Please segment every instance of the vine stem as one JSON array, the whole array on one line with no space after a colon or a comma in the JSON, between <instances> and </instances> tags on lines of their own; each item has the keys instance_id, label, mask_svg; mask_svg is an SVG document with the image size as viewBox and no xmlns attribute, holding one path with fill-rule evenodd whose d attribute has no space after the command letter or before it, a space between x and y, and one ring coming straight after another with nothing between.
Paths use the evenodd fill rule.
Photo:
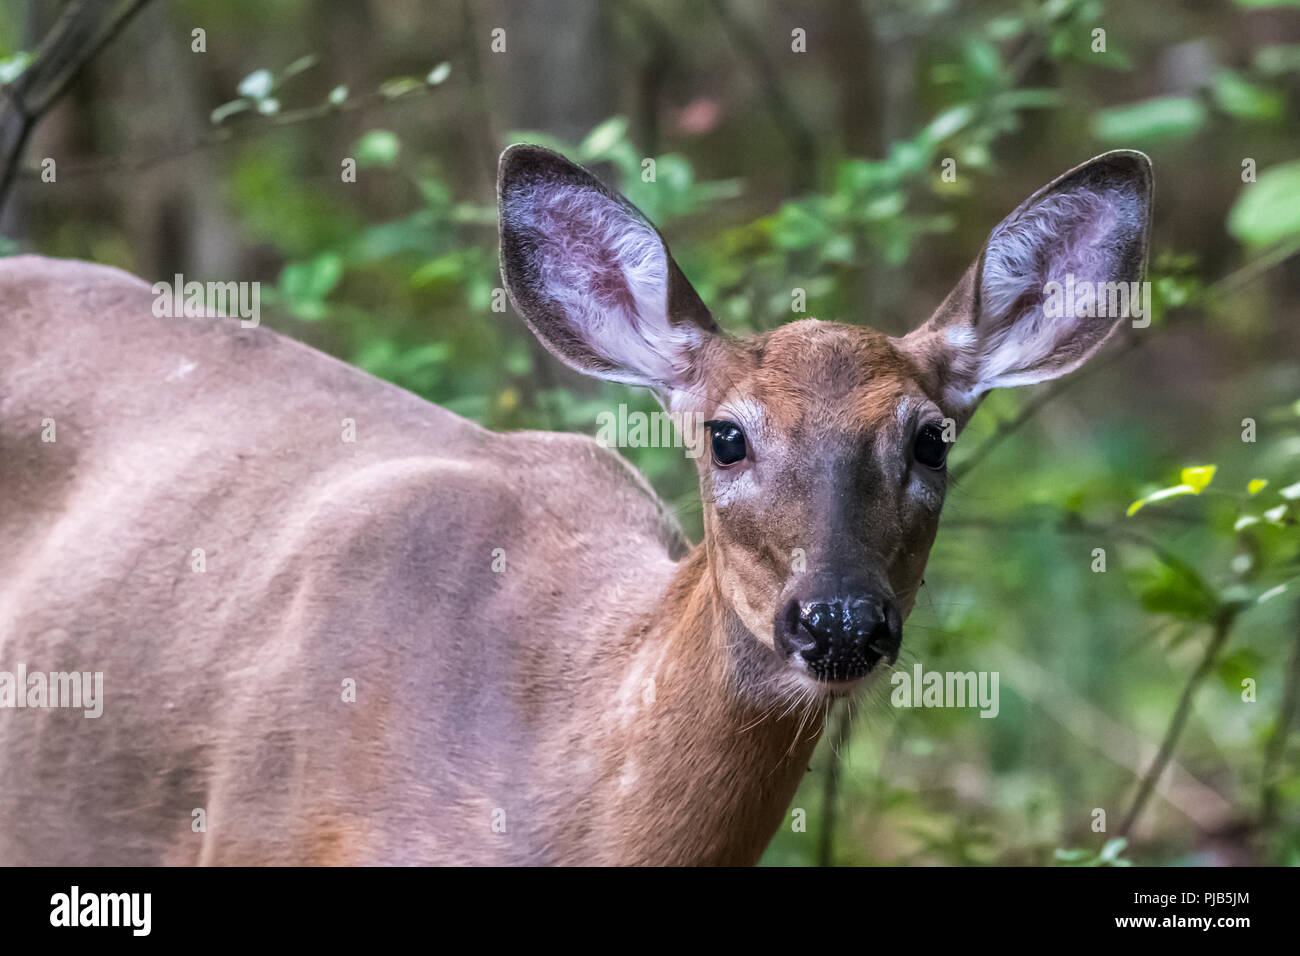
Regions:
<instances>
[{"instance_id":1,"label":"vine stem","mask_svg":"<svg viewBox=\"0 0 1300 956\"><path fill-rule=\"evenodd\" d=\"M1198 664L1185 685L1177 708L1151 765L1142 778L1136 795L1117 832L1117 836L1125 838L1129 836L1164 772L1180 739L1191 711L1197 689L1216 664L1220 653L1228 641L1238 612L1236 606L1226 606L1216 615L1210 638Z\"/></svg>"}]
</instances>

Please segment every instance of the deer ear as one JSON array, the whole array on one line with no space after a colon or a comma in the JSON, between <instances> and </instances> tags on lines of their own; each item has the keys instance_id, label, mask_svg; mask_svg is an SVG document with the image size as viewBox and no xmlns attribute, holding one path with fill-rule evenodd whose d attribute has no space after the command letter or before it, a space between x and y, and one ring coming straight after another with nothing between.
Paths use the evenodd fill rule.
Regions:
<instances>
[{"instance_id":1,"label":"deer ear","mask_svg":"<svg viewBox=\"0 0 1300 956\"><path fill-rule=\"evenodd\" d=\"M982 394L992 388L1030 384L1057 377L1080 367L1127 318L1141 316L1148 303L1139 284L1145 270L1152 192L1150 159L1137 151L1116 151L1102 155L1069 172L1035 193L993 230L979 259L931 320L900 341L915 356L954 411L972 408Z\"/></svg>"},{"instance_id":2,"label":"deer ear","mask_svg":"<svg viewBox=\"0 0 1300 956\"><path fill-rule=\"evenodd\" d=\"M498 175L498 201L502 275L515 309L547 348L572 368L602 378L669 391L689 384L697 351L717 329L706 307L678 269L659 233L630 202L598 181L590 172L553 152L536 146L514 145L501 154Z\"/></svg>"}]
</instances>

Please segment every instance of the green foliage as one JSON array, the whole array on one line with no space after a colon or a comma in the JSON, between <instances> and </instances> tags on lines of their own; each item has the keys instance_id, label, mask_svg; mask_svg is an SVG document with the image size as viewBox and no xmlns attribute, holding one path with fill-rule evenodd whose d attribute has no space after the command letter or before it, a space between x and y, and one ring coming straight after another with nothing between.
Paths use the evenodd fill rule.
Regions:
<instances>
[{"instance_id":1,"label":"green foliage","mask_svg":"<svg viewBox=\"0 0 1300 956\"><path fill-rule=\"evenodd\" d=\"M1240 241L1251 246L1263 246L1300 239L1300 159L1260 171L1256 182L1247 185L1232 208L1227 223L1229 231Z\"/></svg>"},{"instance_id":2,"label":"green foliage","mask_svg":"<svg viewBox=\"0 0 1300 956\"><path fill-rule=\"evenodd\" d=\"M1207 112L1200 101L1190 97L1160 97L1133 104L1098 110L1093 117L1093 129L1098 139L1110 143L1139 143L1187 137L1197 132L1206 124Z\"/></svg>"},{"instance_id":3,"label":"green foliage","mask_svg":"<svg viewBox=\"0 0 1300 956\"><path fill-rule=\"evenodd\" d=\"M1123 867L1131 866L1132 862L1121 856L1128 842L1125 838L1117 838L1106 841L1102 848L1096 854L1084 849L1058 849L1055 854L1056 861L1062 865L1090 867L1102 866Z\"/></svg>"}]
</instances>

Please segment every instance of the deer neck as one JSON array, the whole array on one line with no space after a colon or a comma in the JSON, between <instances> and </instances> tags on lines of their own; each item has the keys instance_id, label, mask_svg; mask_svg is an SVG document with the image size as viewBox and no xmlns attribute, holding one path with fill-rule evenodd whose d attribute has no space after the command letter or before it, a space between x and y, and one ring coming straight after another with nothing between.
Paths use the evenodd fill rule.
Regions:
<instances>
[{"instance_id":1,"label":"deer neck","mask_svg":"<svg viewBox=\"0 0 1300 956\"><path fill-rule=\"evenodd\" d=\"M612 823L627 830L613 842L626 862L751 864L756 862L780 823L805 771L822 729L826 704L821 700L798 703L778 692L784 664L743 626L719 595L705 545L698 545L679 565L662 600L632 628L643 636L621 683L613 764L605 776L614 789Z\"/></svg>"}]
</instances>

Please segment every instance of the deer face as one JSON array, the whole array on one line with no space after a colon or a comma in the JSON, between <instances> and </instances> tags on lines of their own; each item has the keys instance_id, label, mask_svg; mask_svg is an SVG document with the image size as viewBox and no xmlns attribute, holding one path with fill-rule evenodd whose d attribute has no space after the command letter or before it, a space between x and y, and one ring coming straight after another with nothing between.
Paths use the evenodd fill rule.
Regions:
<instances>
[{"instance_id":1,"label":"deer face","mask_svg":"<svg viewBox=\"0 0 1300 956\"><path fill-rule=\"evenodd\" d=\"M1075 314L1055 315L1043 307L1054 282L1089 291L1104 283L1139 280L1145 260L1151 189L1150 163L1140 153L1120 152L1100 156L1038 191L994 230L979 258L932 318L910 335L895 339L864 327L807 319L759 336L737 339L722 335L668 253L661 237L630 204L566 159L537 147L516 146L502 154L499 183L503 275L517 310L547 347L567 364L592 375L653 388L672 413L708 423L698 457L707 553L718 596L752 638L767 648L799 679L829 693L842 693L900 650L902 622L913 605L945 498L947 449L988 389L1052 379L1079 366L1101 346L1125 315L1094 315L1104 303L1075 295Z\"/></svg>"},{"instance_id":2,"label":"deer face","mask_svg":"<svg viewBox=\"0 0 1300 956\"><path fill-rule=\"evenodd\" d=\"M881 658L894 659L900 646L902 620L910 609L936 529L945 489L948 443L943 440L945 414L924 389L912 360L886 336L865 328L803 319L756 338L731 342L705 356L701 389L675 397L675 409L706 417L705 453L699 456L707 546L719 591L753 636L811 679L838 686L864 677Z\"/></svg>"}]
</instances>

